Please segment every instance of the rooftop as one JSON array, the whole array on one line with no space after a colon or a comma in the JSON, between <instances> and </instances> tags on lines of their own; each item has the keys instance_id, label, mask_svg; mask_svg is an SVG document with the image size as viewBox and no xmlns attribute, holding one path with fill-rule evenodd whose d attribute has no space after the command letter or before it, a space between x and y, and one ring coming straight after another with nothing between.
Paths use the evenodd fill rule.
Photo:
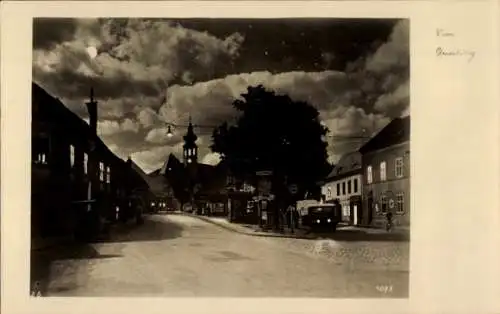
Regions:
<instances>
[{"instance_id":1,"label":"rooftop","mask_svg":"<svg viewBox=\"0 0 500 314\"><path fill-rule=\"evenodd\" d=\"M364 154L369 152L378 150L395 145L409 141L410 135L410 115L405 117L399 118L394 119L364 145L359 149L360 154Z\"/></svg>"}]
</instances>

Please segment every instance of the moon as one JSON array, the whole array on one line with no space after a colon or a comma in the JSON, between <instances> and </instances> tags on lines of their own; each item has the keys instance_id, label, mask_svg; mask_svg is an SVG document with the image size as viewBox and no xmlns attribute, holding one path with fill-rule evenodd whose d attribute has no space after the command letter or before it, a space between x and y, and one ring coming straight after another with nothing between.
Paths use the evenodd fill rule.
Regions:
<instances>
[{"instance_id":1,"label":"moon","mask_svg":"<svg viewBox=\"0 0 500 314\"><path fill-rule=\"evenodd\" d=\"M86 48L87 52L91 59L94 59L97 55L97 51L96 47L92 46L90 46Z\"/></svg>"}]
</instances>

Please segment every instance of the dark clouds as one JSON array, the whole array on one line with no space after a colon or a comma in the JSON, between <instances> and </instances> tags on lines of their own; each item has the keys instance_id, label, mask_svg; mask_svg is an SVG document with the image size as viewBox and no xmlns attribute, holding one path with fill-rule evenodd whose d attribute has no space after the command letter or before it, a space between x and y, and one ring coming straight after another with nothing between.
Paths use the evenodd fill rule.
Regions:
<instances>
[{"instance_id":1,"label":"dark clouds","mask_svg":"<svg viewBox=\"0 0 500 314\"><path fill-rule=\"evenodd\" d=\"M33 35L33 47L36 49L50 49L61 42L70 41L74 38L77 27L77 21L73 19L61 18L38 18L34 20Z\"/></svg>"},{"instance_id":2,"label":"dark clouds","mask_svg":"<svg viewBox=\"0 0 500 314\"><path fill-rule=\"evenodd\" d=\"M96 19L60 20L35 20L34 31L33 78L37 82L83 118L87 116L84 105L89 93L90 86L94 86L99 103L99 132L111 149L123 157L130 155L147 171L159 167L169 153L181 154L183 128L176 129L174 138L166 137L165 121L186 125L190 114L196 124L215 125L225 121L233 121L237 115L230 103L251 85L261 84L280 93L287 93L294 99L308 101L320 110L322 120L330 129L332 134L358 134L364 129L371 134L385 125L390 119L408 111L409 93L409 22L392 20L237 20L190 20L178 21L126 19ZM359 141L328 138L330 159L334 161L343 153L360 145ZM199 136L200 160L216 162L218 157L209 151L211 129L196 129ZM95 59L90 59L85 50L89 45L97 46L99 53Z\"/></svg>"}]
</instances>

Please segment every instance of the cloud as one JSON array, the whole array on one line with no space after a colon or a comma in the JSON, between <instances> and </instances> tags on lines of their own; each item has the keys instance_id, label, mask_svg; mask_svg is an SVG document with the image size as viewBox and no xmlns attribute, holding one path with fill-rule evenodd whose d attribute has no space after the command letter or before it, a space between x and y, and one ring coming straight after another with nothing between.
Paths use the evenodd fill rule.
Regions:
<instances>
[{"instance_id":1,"label":"cloud","mask_svg":"<svg viewBox=\"0 0 500 314\"><path fill-rule=\"evenodd\" d=\"M219 38L207 33L184 28L166 21L134 19L125 20L117 19L89 20L67 20L72 27L59 34L60 23L35 22L34 28L36 37L33 55L33 76L36 81L42 82L52 92L62 97L85 97L88 93L88 86L93 85L100 87L100 97L116 97L140 95L156 96L169 82L187 80L205 80L229 67L233 59L238 56L238 51L244 39L241 34L235 33L225 38ZM100 53L95 59L91 59L86 52L87 45L95 45ZM44 33L55 33L54 38L45 38ZM69 80L74 84L66 84Z\"/></svg>"},{"instance_id":2,"label":"cloud","mask_svg":"<svg viewBox=\"0 0 500 314\"><path fill-rule=\"evenodd\" d=\"M178 156L182 154L182 143L179 143L173 147L159 146L154 147L146 150L139 151L133 154L132 159L147 173L153 171L159 168L163 165L167 157L171 152Z\"/></svg>"},{"instance_id":3,"label":"cloud","mask_svg":"<svg viewBox=\"0 0 500 314\"><path fill-rule=\"evenodd\" d=\"M134 132L134 133L139 131L139 126L137 122L131 119L126 119L122 122L121 126L122 130L126 132L126 131L130 132Z\"/></svg>"},{"instance_id":4,"label":"cloud","mask_svg":"<svg viewBox=\"0 0 500 314\"><path fill-rule=\"evenodd\" d=\"M368 58L366 65L367 70L375 72L384 72L393 70L395 68L401 68L408 69L409 65L409 20L402 20L396 24L390 36L389 41L381 45L373 55Z\"/></svg>"},{"instance_id":5,"label":"cloud","mask_svg":"<svg viewBox=\"0 0 500 314\"><path fill-rule=\"evenodd\" d=\"M104 136L112 135L121 131L120 123L117 121L106 120L104 121L99 121L98 124L98 134Z\"/></svg>"},{"instance_id":6,"label":"cloud","mask_svg":"<svg viewBox=\"0 0 500 314\"><path fill-rule=\"evenodd\" d=\"M326 138L329 145L329 161L334 163L338 161L343 154L360 148L367 140L363 138L353 138L348 136L368 137L372 136L389 123L391 119L383 114L371 113L367 113L364 109L351 106L343 106L331 111L322 111L320 115L322 119L323 124L329 128L329 133Z\"/></svg>"},{"instance_id":7,"label":"cloud","mask_svg":"<svg viewBox=\"0 0 500 314\"><path fill-rule=\"evenodd\" d=\"M407 106L403 112L402 111L401 117L406 117L410 115L410 106Z\"/></svg>"},{"instance_id":8,"label":"cloud","mask_svg":"<svg viewBox=\"0 0 500 314\"><path fill-rule=\"evenodd\" d=\"M378 130L391 120L382 113L372 112L356 106L352 104L352 99L357 96L357 92L349 77L344 72L328 71L322 72L291 72L275 74L264 72L243 73L238 75L231 75L224 78L195 84L191 86L182 86L176 85L169 87L166 93L166 104L158 111L161 119L187 125L188 118L191 113L194 124L209 126L218 125L224 121L234 121L239 114L231 105L234 99L239 98L249 85L256 85L260 84L279 93L288 94L293 100L306 100L320 111L320 117L330 129L332 135L360 135L364 128L369 135ZM335 160L343 153L358 148L362 141L351 139L334 138L328 137L330 160ZM160 128L149 133L147 140L159 143L166 143L166 128ZM212 129L206 128L195 129L199 137L199 142L210 143ZM211 159L208 148L198 143L200 150L200 156L208 153L207 162ZM182 134L186 131L182 129L175 131Z\"/></svg>"},{"instance_id":9,"label":"cloud","mask_svg":"<svg viewBox=\"0 0 500 314\"><path fill-rule=\"evenodd\" d=\"M182 157L182 136L190 114L195 124L206 126L218 125L224 121L233 122L239 114L230 104L251 86L260 84L281 94L288 94L292 99L307 101L318 109L323 123L329 127L332 135L358 134L364 129L371 135L392 119L409 112L409 24L407 20L396 24L390 37L370 53L349 64L344 71L300 72L273 73L264 71L227 75L245 39L239 32L221 38L162 21L133 19L67 20L68 28L45 38L43 33L57 26L53 24L35 25L38 31L34 32L33 79L50 93L61 98L68 107L84 118L88 115L84 104L88 99L90 86L94 86L96 96L99 102L99 131L106 143L122 156L133 155L138 165L149 171L160 167L170 153ZM199 161L215 164L217 157L209 151L212 129L204 127L194 129L199 137ZM358 147L361 141L329 138L329 159L334 162L344 153ZM95 45L99 51L98 57L91 60L84 49L89 45ZM168 139L164 121L182 125L172 129L174 137ZM322 62L336 62L334 55L323 53Z\"/></svg>"},{"instance_id":10,"label":"cloud","mask_svg":"<svg viewBox=\"0 0 500 314\"><path fill-rule=\"evenodd\" d=\"M377 100L374 107L377 111L382 112L388 113L394 109L398 110L400 113L402 108L405 108L409 102L409 81L406 81L397 87L393 92L381 95Z\"/></svg>"},{"instance_id":11,"label":"cloud","mask_svg":"<svg viewBox=\"0 0 500 314\"><path fill-rule=\"evenodd\" d=\"M142 109L137 116L138 120L141 124L143 127L147 128L153 126L158 120L158 116L156 112L152 109L148 107L147 107L143 109Z\"/></svg>"},{"instance_id":12,"label":"cloud","mask_svg":"<svg viewBox=\"0 0 500 314\"><path fill-rule=\"evenodd\" d=\"M202 163L211 165L215 165L219 163L221 159L221 158L220 154L216 153L207 153L202 159Z\"/></svg>"},{"instance_id":13,"label":"cloud","mask_svg":"<svg viewBox=\"0 0 500 314\"><path fill-rule=\"evenodd\" d=\"M190 114L195 124L206 125L219 124L223 121L232 120L238 115L231 105L233 101L246 91L247 87L260 84L281 94L288 94L294 99L308 101L320 109L331 109L344 100L338 95L343 95L349 88L349 83L345 74L341 72L326 71L324 72L291 72L275 74L268 72L243 73L238 75L230 75L223 78L199 83L189 86L182 86L176 85L169 87L166 93L166 104L159 109L159 115L166 121L175 121L186 124Z\"/></svg>"},{"instance_id":14,"label":"cloud","mask_svg":"<svg viewBox=\"0 0 500 314\"><path fill-rule=\"evenodd\" d=\"M398 117L401 113L409 104L409 64L410 60L409 45L409 20L401 20L394 27L387 41L383 43L371 54L362 57L346 66L346 72L353 84L358 86L358 93L352 100L353 104L368 111L376 111L383 112L392 117ZM384 110L390 110L385 113Z\"/></svg>"},{"instance_id":15,"label":"cloud","mask_svg":"<svg viewBox=\"0 0 500 314\"><path fill-rule=\"evenodd\" d=\"M72 40L74 38L77 27L77 20L66 18L37 18L34 20L33 35L33 46L37 49L49 49L53 47L57 44L63 42Z\"/></svg>"},{"instance_id":16,"label":"cloud","mask_svg":"<svg viewBox=\"0 0 500 314\"><path fill-rule=\"evenodd\" d=\"M98 134L101 136L108 136L113 135L118 133L129 132L137 133L139 131L139 127L138 122L128 118L120 122L116 120L104 120L98 121Z\"/></svg>"}]
</instances>

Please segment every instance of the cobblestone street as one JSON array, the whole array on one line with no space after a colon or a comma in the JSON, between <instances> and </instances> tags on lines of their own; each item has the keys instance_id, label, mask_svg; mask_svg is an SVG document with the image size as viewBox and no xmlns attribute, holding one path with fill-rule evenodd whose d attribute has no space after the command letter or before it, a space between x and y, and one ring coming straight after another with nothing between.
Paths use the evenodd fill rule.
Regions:
<instances>
[{"instance_id":1,"label":"cobblestone street","mask_svg":"<svg viewBox=\"0 0 500 314\"><path fill-rule=\"evenodd\" d=\"M408 297L408 268L409 242L367 242L254 237L229 231L194 217L179 215L157 215L148 217L144 225L127 232L117 232L106 242L57 254L50 266L50 273L46 279L44 296L159 296L282 297Z\"/></svg>"}]
</instances>

